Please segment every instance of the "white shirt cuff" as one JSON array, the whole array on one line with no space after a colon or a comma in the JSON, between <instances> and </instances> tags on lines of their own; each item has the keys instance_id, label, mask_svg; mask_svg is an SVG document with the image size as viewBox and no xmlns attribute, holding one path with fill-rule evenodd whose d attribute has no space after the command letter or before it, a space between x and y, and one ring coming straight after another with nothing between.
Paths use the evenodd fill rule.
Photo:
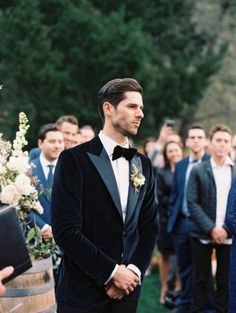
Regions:
<instances>
[{"instance_id":1,"label":"white shirt cuff","mask_svg":"<svg viewBox=\"0 0 236 313\"><path fill-rule=\"evenodd\" d=\"M141 285L141 272L138 267L133 264L130 264L126 267L135 273L138 277L139 279L139 285Z\"/></svg>"},{"instance_id":2,"label":"white shirt cuff","mask_svg":"<svg viewBox=\"0 0 236 313\"><path fill-rule=\"evenodd\" d=\"M106 285L111 281L115 274L118 269L119 266L116 264L116 265L108 279L106 281L104 285Z\"/></svg>"}]
</instances>

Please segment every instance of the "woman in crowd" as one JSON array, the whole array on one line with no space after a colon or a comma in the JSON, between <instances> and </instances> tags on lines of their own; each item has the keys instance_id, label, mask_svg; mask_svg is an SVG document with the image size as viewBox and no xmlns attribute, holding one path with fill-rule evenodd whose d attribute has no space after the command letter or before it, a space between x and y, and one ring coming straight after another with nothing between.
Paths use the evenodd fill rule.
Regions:
<instances>
[{"instance_id":1,"label":"woman in crowd","mask_svg":"<svg viewBox=\"0 0 236 313\"><path fill-rule=\"evenodd\" d=\"M181 144L171 141L166 143L163 150L164 163L165 163L164 167L157 169L157 189L158 207L160 222L160 230L157 243L158 245L158 249L160 252L160 272L161 286L160 303L164 303L165 294L168 289L167 276L168 278L169 265L170 257L175 253L174 248L170 234L167 233L168 209L168 200L171 190L173 175L175 168L175 163L179 161L183 158L183 150Z\"/></svg>"}]
</instances>

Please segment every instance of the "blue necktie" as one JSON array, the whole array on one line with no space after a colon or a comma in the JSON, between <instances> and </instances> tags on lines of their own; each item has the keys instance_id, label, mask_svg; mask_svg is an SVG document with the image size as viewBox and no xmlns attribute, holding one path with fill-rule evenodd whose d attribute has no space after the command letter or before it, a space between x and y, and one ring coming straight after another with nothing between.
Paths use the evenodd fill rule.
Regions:
<instances>
[{"instance_id":1,"label":"blue necktie","mask_svg":"<svg viewBox=\"0 0 236 313\"><path fill-rule=\"evenodd\" d=\"M52 188L53 184L53 179L54 175L53 173L54 165L48 165L49 171L47 180L48 188Z\"/></svg>"}]
</instances>

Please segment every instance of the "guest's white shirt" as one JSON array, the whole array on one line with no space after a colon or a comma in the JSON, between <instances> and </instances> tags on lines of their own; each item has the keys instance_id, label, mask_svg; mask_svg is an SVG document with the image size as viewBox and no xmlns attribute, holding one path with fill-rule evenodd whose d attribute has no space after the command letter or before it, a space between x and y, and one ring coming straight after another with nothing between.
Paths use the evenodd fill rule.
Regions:
<instances>
[{"instance_id":1,"label":"guest's white shirt","mask_svg":"<svg viewBox=\"0 0 236 313\"><path fill-rule=\"evenodd\" d=\"M234 165L232 161L228 156L222 166L217 165L212 157L211 156L210 162L212 169L216 187L216 219L215 226L219 227L223 227L224 224L226 211L228 194L231 186L232 179L231 166L233 166ZM223 244L232 244L232 240L233 239L229 238L225 240L224 240ZM202 243L206 244L210 242L209 240L201 240Z\"/></svg>"},{"instance_id":2,"label":"guest's white shirt","mask_svg":"<svg viewBox=\"0 0 236 313\"><path fill-rule=\"evenodd\" d=\"M127 207L129 187L129 163L123 156L113 161L112 158L113 152L115 147L120 144L116 142L101 131L100 131L98 135L102 143L104 148L108 155L112 166L116 181L120 197L122 212L123 221L125 222ZM130 264L126 267L130 269L141 279L141 272L134 264ZM105 284L106 284L114 277L115 273L118 268L118 264L116 266L108 279ZM129 148L129 144L128 140L122 147Z\"/></svg>"},{"instance_id":3,"label":"guest's white shirt","mask_svg":"<svg viewBox=\"0 0 236 313\"><path fill-rule=\"evenodd\" d=\"M52 165L54 166L53 171L53 175L54 173L57 162L58 159L53 160L55 161L50 161L47 159L45 157L43 153L44 152L41 152L39 158L43 171L44 175L46 179L47 180L49 172L49 168L48 165Z\"/></svg>"}]
</instances>

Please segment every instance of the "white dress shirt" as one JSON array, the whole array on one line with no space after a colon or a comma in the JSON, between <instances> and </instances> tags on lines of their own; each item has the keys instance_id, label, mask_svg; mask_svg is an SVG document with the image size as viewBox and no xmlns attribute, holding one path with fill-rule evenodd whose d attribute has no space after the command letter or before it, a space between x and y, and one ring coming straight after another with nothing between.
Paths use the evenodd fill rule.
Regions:
<instances>
[{"instance_id":1,"label":"white dress shirt","mask_svg":"<svg viewBox=\"0 0 236 313\"><path fill-rule=\"evenodd\" d=\"M101 131L99 133L99 137L102 143L104 148L108 155L112 166L116 181L120 197L120 200L122 211L123 222L125 222L127 207L129 187L129 161L122 157L119 158L113 161L112 158L113 152L115 147L120 144L114 141L114 140L107 136ZM141 272L134 264L130 264L126 267L134 272L141 279ZM118 268L118 265L116 265L113 271L108 279L105 284L107 284L114 276ZM129 148L129 144L128 140L122 147Z\"/></svg>"},{"instance_id":2,"label":"white dress shirt","mask_svg":"<svg viewBox=\"0 0 236 313\"><path fill-rule=\"evenodd\" d=\"M43 171L46 181L47 180L49 172L49 169L48 165L54 165L53 172L54 173L57 162L58 159L57 159L52 162L51 162L45 158L44 154L41 151L39 158ZM51 225L46 224L42 227L41 231L43 231L49 227Z\"/></svg>"},{"instance_id":3,"label":"white dress shirt","mask_svg":"<svg viewBox=\"0 0 236 313\"><path fill-rule=\"evenodd\" d=\"M53 175L54 173L57 162L58 159L55 160L51 162L52 161L47 160L42 152L41 151L39 158L43 171L44 175L46 179L47 180L49 172L49 168L48 165L52 165L54 166L53 171Z\"/></svg>"}]
</instances>

